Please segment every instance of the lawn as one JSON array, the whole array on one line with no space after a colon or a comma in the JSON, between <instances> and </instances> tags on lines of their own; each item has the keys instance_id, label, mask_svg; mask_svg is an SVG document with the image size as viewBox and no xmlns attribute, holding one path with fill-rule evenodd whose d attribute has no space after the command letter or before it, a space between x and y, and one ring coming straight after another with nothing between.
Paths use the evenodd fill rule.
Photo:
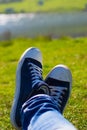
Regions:
<instances>
[{"instance_id":1,"label":"lawn","mask_svg":"<svg viewBox=\"0 0 87 130\"><path fill-rule=\"evenodd\" d=\"M58 64L64 64L68 66L71 70L73 78L73 84L71 96L67 106L64 113L64 116L75 125L78 129L79 130L87 130L87 38L75 38L63 37L58 39L54 39L39 37L41 38L30 39L18 38L20 39L15 39L11 41L0 42L0 130L14 130L10 123L10 111L12 103L14 93L15 85L15 79L16 67L19 59L22 53L29 47L33 46L37 47L41 50L43 57L43 77L45 78L47 74L52 68L53 67Z\"/></svg>"},{"instance_id":2,"label":"lawn","mask_svg":"<svg viewBox=\"0 0 87 130\"><path fill-rule=\"evenodd\" d=\"M87 0L23 0L22 2L18 2L5 4L0 4L0 12L4 12L6 8L13 8L17 13L21 11L24 12L22 11L29 12L58 12L77 11L83 10L85 8L85 4L87 4ZM40 5L39 6L38 1L43 1L43 5Z\"/></svg>"}]
</instances>

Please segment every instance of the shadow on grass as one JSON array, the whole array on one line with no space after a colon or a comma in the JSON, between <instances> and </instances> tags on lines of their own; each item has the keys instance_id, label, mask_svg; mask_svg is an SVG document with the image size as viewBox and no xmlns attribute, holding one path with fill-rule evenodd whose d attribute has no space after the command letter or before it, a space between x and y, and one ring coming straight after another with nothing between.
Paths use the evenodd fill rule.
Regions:
<instances>
[{"instance_id":1,"label":"shadow on grass","mask_svg":"<svg viewBox=\"0 0 87 130\"><path fill-rule=\"evenodd\" d=\"M1 43L0 41L0 46L4 47L8 47L13 45L13 42L11 41L2 41Z\"/></svg>"}]
</instances>

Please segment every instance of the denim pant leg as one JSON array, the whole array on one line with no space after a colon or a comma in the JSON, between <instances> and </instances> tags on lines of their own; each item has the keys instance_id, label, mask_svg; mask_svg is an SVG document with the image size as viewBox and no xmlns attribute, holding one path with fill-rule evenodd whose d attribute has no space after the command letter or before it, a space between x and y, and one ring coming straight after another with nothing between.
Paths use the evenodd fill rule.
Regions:
<instances>
[{"instance_id":1,"label":"denim pant leg","mask_svg":"<svg viewBox=\"0 0 87 130\"><path fill-rule=\"evenodd\" d=\"M22 130L76 130L74 126L61 115L52 98L51 97L44 94L40 94L38 95L33 97L27 101L23 104L21 114Z\"/></svg>"}]
</instances>

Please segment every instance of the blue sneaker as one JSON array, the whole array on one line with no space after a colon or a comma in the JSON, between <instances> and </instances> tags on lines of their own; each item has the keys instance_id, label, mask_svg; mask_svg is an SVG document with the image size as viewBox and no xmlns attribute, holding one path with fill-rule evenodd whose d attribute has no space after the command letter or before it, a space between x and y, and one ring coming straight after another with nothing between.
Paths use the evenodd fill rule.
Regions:
<instances>
[{"instance_id":1,"label":"blue sneaker","mask_svg":"<svg viewBox=\"0 0 87 130\"><path fill-rule=\"evenodd\" d=\"M25 101L26 101L32 96L38 94L41 89L43 92L44 93L49 93L49 90L47 84L43 81L42 72L42 56L40 51L38 50L40 49L34 48L30 48L26 50L21 57L18 64L16 76L16 86L15 95L12 107L11 114L11 121L13 125L16 129L20 129L21 127L21 118L20 111L21 113L21 108Z\"/></svg>"},{"instance_id":2,"label":"blue sneaker","mask_svg":"<svg viewBox=\"0 0 87 130\"><path fill-rule=\"evenodd\" d=\"M50 90L51 91L50 96L53 97L55 103L59 109L61 114L62 114L69 98L72 85L72 76L70 71L66 66L62 65L59 65L55 66L47 76L45 80L45 81L48 85Z\"/></svg>"}]
</instances>

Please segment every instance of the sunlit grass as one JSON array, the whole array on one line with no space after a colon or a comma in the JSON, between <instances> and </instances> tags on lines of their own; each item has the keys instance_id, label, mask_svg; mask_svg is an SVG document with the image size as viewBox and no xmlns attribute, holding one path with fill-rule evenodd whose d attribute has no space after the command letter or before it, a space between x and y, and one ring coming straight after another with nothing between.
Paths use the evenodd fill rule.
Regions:
<instances>
[{"instance_id":1,"label":"sunlit grass","mask_svg":"<svg viewBox=\"0 0 87 130\"><path fill-rule=\"evenodd\" d=\"M75 11L84 10L85 6L86 3L87 5L87 0L62 0L64 1L60 0L49 0L45 1L47 0L42 0L43 2L43 5L40 5L38 4L40 0L23 0L22 2L18 2L5 4L0 4L0 12L4 12L5 10L5 9L9 8L13 8L17 13L21 11L30 12L60 12L71 11Z\"/></svg>"},{"instance_id":2,"label":"sunlit grass","mask_svg":"<svg viewBox=\"0 0 87 130\"><path fill-rule=\"evenodd\" d=\"M71 69L73 78L73 86L72 90L71 97L68 104L64 114L66 118L70 121L80 130L87 130L87 83L87 38L77 38L73 39L73 38L64 37L59 39L44 38L26 39L22 38L18 39L15 39L11 41L5 42L0 42L0 130L14 130L14 128L12 128L10 121L10 111L14 94L15 84L15 76L17 64L20 57L23 52L28 48L32 46L34 46L40 49L42 53L43 57L43 77L45 78L47 74L52 68L53 67L58 64L64 64L68 66Z\"/></svg>"}]
</instances>

